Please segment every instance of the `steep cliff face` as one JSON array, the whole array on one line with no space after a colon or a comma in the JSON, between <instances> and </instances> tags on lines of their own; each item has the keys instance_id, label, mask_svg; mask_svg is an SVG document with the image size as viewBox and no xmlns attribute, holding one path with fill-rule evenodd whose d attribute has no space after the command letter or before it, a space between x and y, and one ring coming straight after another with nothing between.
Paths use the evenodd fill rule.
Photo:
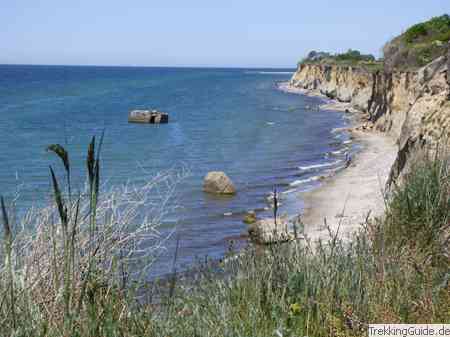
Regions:
<instances>
[{"instance_id":1,"label":"steep cliff face","mask_svg":"<svg viewBox=\"0 0 450 337\"><path fill-rule=\"evenodd\" d=\"M394 72L390 73L372 72L362 69L344 66L313 64L300 65L290 82L293 86L316 91L331 98L350 103L351 106L366 113L368 119L376 129L385 132L397 141L399 148L398 157L392 169L391 178L395 179L405 171L414 157L425 148L432 148L439 144L447 144L450 137L450 55L446 57L441 57L415 72Z\"/></svg>"},{"instance_id":2,"label":"steep cliff face","mask_svg":"<svg viewBox=\"0 0 450 337\"><path fill-rule=\"evenodd\" d=\"M356 108L363 111L368 111L370 99L373 91L373 75L363 69L333 65L313 64L305 64L299 66L298 70L293 76L291 80L292 85L306 89L317 91L330 98L336 99L342 102L350 102Z\"/></svg>"}]
</instances>

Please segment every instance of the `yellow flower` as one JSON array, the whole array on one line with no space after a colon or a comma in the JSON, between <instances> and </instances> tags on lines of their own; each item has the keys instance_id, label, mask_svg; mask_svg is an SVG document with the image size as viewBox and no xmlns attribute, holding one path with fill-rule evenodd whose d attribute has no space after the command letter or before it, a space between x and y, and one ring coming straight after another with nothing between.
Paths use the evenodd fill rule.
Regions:
<instances>
[{"instance_id":1,"label":"yellow flower","mask_svg":"<svg viewBox=\"0 0 450 337\"><path fill-rule=\"evenodd\" d=\"M301 311L301 305L298 303L294 303L290 305L290 309L293 314L296 315L294 314L299 314Z\"/></svg>"}]
</instances>

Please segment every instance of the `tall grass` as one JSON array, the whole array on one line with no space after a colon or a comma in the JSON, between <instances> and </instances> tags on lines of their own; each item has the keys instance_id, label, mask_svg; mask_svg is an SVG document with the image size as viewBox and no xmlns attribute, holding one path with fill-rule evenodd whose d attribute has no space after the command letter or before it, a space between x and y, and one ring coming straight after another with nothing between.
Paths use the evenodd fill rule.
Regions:
<instances>
[{"instance_id":1,"label":"tall grass","mask_svg":"<svg viewBox=\"0 0 450 337\"><path fill-rule=\"evenodd\" d=\"M176 185L184 175L169 171L152 178L139 187L129 184L107 190L100 182L100 143L93 138L89 146L86 162L88 174L87 187L75 194L71 185L69 155L62 146L55 144L47 148L61 158L65 179L59 180L52 166L50 172L54 202L46 207L29 209L17 223L10 223L8 206L1 197L1 208L3 227L0 261L0 336L98 336L109 335L109 331L120 331L124 321L130 320L128 315L139 300L148 272L163 246L165 238L158 229L162 219L173 206L171 202Z\"/></svg>"},{"instance_id":2,"label":"tall grass","mask_svg":"<svg viewBox=\"0 0 450 337\"><path fill-rule=\"evenodd\" d=\"M313 244L307 241L268 246L262 251L249 247L236 258L225 259L219 271L204 268L195 274L194 282L178 282L175 276L169 283L168 299L155 303L139 300L139 295L145 294L145 286L133 272L142 271L141 266L149 266L157 245L147 245L148 241L161 242L156 229L159 218L140 219L138 213L150 205L156 207L147 196L155 181L140 190L121 189L105 195L96 186L95 159L90 151L88 162L89 172L94 172L85 194L77 196L70 202L57 183L56 174L53 183L55 205L42 210L32 210L21 222L34 224L36 230L31 234L22 231L15 235L4 232L2 267L0 282L0 336L277 336L366 336L368 323L382 322L397 323L450 323L450 199L448 162L440 160L425 160L417 164L405 179L405 183L395 189L389 201L384 218L365 222L351 242L341 240L337 233L330 232L330 240ZM5 205L3 213L5 229L10 226ZM99 196L93 203L92 190ZM91 214L95 206L95 218Z\"/></svg>"}]
</instances>

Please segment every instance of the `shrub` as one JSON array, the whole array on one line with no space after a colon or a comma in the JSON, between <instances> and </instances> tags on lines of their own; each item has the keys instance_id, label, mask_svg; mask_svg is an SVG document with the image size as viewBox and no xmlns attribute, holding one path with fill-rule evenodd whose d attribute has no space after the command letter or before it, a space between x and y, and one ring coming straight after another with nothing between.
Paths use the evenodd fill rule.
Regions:
<instances>
[{"instance_id":1,"label":"shrub","mask_svg":"<svg viewBox=\"0 0 450 337\"><path fill-rule=\"evenodd\" d=\"M350 65L354 66L359 65L364 67L368 65L371 66L377 63L375 57L369 54L363 54L356 50L349 49L346 53L337 54L333 55L329 53L312 51L303 59L298 64L307 63L322 63L333 64Z\"/></svg>"},{"instance_id":2,"label":"shrub","mask_svg":"<svg viewBox=\"0 0 450 337\"><path fill-rule=\"evenodd\" d=\"M405 40L410 43L411 43L419 37L427 35L427 31L428 32L425 24L423 23L419 23L421 24L417 24L408 29L405 33Z\"/></svg>"},{"instance_id":3,"label":"shrub","mask_svg":"<svg viewBox=\"0 0 450 337\"><path fill-rule=\"evenodd\" d=\"M450 39L450 16L446 14L441 16L433 18L425 22L417 24L411 27L403 34L395 38L384 46L383 51L385 60L386 70L391 71L394 69L404 69L413 70L423 66L432 61L436 58L446 54L448 48L447 43Z\"/></svg>"},{"instance_id":4,"label":"shrub","mask_svg":"<svg viewBox=\"0 0 450 337\"><path fill-rule=\"evenodd\" d=\"M434 40L435 39L440 39L437 37L441 34L449 33L448 32L450 29L450 16L446 14L441 16L433 18L426 22L417 24L408 29L404 34L405 42L411 43L415 42L421 38L427 36L431 37L435 36ZM441 41L446 41L445 39Z\"/></svg>"}]
</instances>

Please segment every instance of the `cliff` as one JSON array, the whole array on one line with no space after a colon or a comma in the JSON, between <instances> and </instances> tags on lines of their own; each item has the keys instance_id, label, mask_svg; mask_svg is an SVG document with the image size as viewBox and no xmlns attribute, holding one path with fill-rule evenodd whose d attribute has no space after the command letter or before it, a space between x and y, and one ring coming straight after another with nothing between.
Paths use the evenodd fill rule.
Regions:
<instances>
[{"instance_id":1,"label":"cliff","mask_svg":"<svg viewBox=\"0 0 450 337\"><path fill-rule=\"evenodd\" d=\"M438 58L416 71L393 71L388 73L381 71L373 72L361 67L319 64L300 64L296 72L291 79L291 85L297 87L314 91L342 102L347 102L354 108L363 112L365 117L374 128L387 134L395 139L398 145L398 155L391 171L391 181L404 173L414 158L428 149L435 149L437 144L446 144L450 134L450 54Z\"/></svg>"}]
</instances>

